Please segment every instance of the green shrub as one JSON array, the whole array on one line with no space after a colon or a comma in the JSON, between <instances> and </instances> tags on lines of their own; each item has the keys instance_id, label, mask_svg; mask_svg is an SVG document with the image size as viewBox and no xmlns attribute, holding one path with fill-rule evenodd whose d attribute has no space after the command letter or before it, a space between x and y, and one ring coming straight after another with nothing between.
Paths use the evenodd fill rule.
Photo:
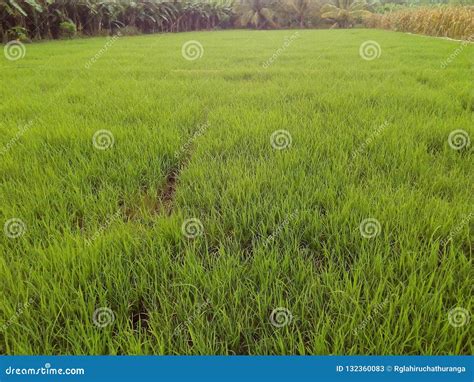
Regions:
<instances>
[{"instance_id":1,"label":"green shrub","mask_svg":"<svg viewBox=\"0 0 474 382\"><path fill-rule=\"evenodd\" d=\"M65 21L60 23L60 36L64 38L71 38L75 36L77 32L77 29L75 24L69 21Z\"/></svg>"},{"instance_id":2,"label":"green shrub","mask_svg":"<svg viewBox=\"0 0 474 382\"><path fill-rule=\"evenodd\" d=\"M22 27L18 26L9 29L7 32L8 39L11 40L29 41L28 33L26 29Z\"/></svg>"},{"instance_id":3,"label":"green shrub","mask_svg":"<svg viewBox=\"0 0 474 382\"><path fill-rule=\"evenodd\" d=\"M124 27L119 29L119 31L122 35L129 36L137 35L141 34L141 32L137 27L133 26L126 26Z\"/></svg>"}]
</instances>

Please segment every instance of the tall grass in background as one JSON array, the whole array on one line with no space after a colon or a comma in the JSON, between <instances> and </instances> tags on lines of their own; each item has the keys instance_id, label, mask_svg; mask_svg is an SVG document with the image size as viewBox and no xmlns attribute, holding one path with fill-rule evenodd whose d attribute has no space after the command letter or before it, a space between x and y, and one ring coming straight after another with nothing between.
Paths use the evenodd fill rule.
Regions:
<instances>
[{"instance_id":1,"label":"tall grass in background","mask_svg":"<svg viewBox=\"0 0 474 382\"><path fill-rule=\"evenodd\" d=\"M461 39L474 39L474 6L465 7L459 6L442 6L440 7L426 7L406 9L384 14L372 14L364 20L366 25L370 27L388 29L405 32L435 36L440 36Z\"/></svg>"}]
</instances>

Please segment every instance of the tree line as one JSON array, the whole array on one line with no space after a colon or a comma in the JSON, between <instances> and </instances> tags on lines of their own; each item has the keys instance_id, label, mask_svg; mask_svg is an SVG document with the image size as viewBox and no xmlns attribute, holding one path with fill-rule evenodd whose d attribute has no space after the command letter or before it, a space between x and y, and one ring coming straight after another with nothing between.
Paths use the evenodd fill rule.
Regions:
<instances>
[{"instance_id":1,"label":"tree line","mask_svg":"<svg viewBox=\"0 0 474 382\"><path fill-rule=\"evenodd\" d=\"M289 28L350 27L369 19L376 25L370 15L396 12L397 10L417 7L423 2L430 4L452 2L473 4L474 0L173 0L169 1L153 0L0 0L0 39L4 42L16 39L27 41L45 39L69 38L77 35L84 36L111 35L120 29L121 33L130 35L143 33L174 32L234 28L247 28L264 29Z\"/></svg>"}]
</instances>

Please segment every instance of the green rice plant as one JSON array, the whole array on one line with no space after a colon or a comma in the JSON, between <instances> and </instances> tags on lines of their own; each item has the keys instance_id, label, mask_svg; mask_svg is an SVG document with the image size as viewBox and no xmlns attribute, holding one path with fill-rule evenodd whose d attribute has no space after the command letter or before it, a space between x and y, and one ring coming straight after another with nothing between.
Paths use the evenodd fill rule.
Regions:
<instances>
[{"instance_id":1,"label":"green rice plant","mask_svg":"<svg viewBox=\"0 0 474 382\"><path fill-rule=\"evenodd\" d=\"M467 44L444 70L439 66L460 43L373 29L302 31L288 44L289 31L222 31L49 41L26 45L24 55L0 58L0 354L473 354L469 318L472 312L473 204L472 45ZM1 52L22 47L5 45Z\"/></svg>"}]
</instances>

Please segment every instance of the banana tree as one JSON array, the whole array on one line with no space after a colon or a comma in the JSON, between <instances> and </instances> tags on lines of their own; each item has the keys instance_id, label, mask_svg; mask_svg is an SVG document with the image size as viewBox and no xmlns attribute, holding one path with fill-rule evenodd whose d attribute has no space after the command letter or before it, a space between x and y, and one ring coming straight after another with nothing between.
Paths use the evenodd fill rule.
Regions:
<instances>
[{"instance_id":1,"label":"banana tree","mask_svg":"<svg viewBox=\"0 0 474 382\"><path fill-rule=\"evenodd\" d=\"M321 17L335 21L339 27L345 28L349 27L353 25L359 20L371 14L370 12L366 10L366 2L363 0L335 0L335 4L325 4L321 9Z\"/></svg>"},{"instance_id":2,"label":"banana tree","mask_svg":"<svg viewBox=\"0 0 474 382\"><path fill-rule=\"evenodd\" d=\"M102 34L105 30L110 31L119 26L129 26L135 28L144 33L150 33L158 31L172 31L210 29L220 25L229 25L233 12L230 0L76 0L0 0L0 38L8 41L9 35L17 38L22 34L28 37L38 38L56 38L61 36L61 23L68 22L74 24L76 29L80 32L90 35ZM243 0L249 2L246 8L249 24L259 28L273 25L271 10L265 4L275 0ZM251 13L252 7L256 12Z\"/></svg>"},{"instance_id":3,"label":"banana tree","mask_svg":"<svg viewBox=\"0 0 474 382\"><path fill-rule=\"evenodd\" d=\"M13 0L0 0L0 35L4 43L8 40L8 34L10 29L15 27L24 25L25 19L27 15L26 11L19 1Z\"/></svg>"},{"instance_id":4,"label":"banana tree","mask_svg":"<svg viewBox=\"0 0 474 382\"><path fill-rule=\"evenodd\" d=\"M300 28L304 28L308 26L308 21L310 17L319 16L319 10L320 6L319 1L315 0L281 0L278 8L280 11L279 13L283 19L285 19L288 25L291 26L295 25L295 21Z\"/></svg>"},{"instance_id":5,"label":"banana tree","mask_svg":"<svg viewBox=\"0 0 474 382\"><path fill-rule=\"evenodd\" d=\"M241 26L246 27L252 27L258 29L262 29L277 26L274 20L275 14L273 10L274 4L271 0L243 0L242 3L236 6L237 13L241 15L240 18L240 22Z\"/></svg>"}]
</instances>

